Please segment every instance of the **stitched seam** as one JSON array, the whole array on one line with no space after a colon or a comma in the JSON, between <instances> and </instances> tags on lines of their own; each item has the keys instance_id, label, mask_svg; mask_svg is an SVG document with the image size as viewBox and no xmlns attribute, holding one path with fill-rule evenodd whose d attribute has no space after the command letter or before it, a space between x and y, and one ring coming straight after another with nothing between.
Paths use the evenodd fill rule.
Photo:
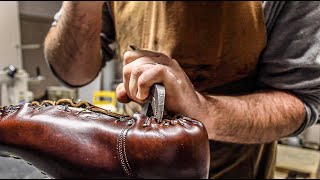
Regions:
<instances>
[{"instance_id":1,"label":"stitched seam","mask_svg":"<svg viewBox=\"0 0 320 180\"><path fill-rule=\"evenodd\" d=\"M137 177L133 172L130 166L126 155L125 142L126 135L129 128L128 126L123 128L118 137L117 144L117 151L120 163L121 166L123 170L126 175L132 178L136 178Z\"/></svg>"},{"instance_id":2,"label":"stitched seam","mask_svg":"<svg viewBox=\"0 0 320 180\"><path fill-rule=\"evenodd\" d=\"M122 145L123 141L123 132L125 131L126 127L124 127L120 133L118 137L117 144L117 152L119 159L121 167L126 175L130 177L131 177L131 175L127 168L126 167L125 162L124 164L123 149L123 143Z\"/></svg>"},{"instance_id":3,"label":"stitched seam","mask_svg":"<svg viewBox=\"0 0 320 180\"><path fill-rule=\"evenodd\" d=\"M123 150L124 160L127 167L127 168L131 174L131 177L136 178L136 176L132 169L131 168L129 164L129 162L127 158L126 149L126 139L127 133L129 129L130 128L127 128L124 133L123 138Z\"/></svg>"}]
</instances>

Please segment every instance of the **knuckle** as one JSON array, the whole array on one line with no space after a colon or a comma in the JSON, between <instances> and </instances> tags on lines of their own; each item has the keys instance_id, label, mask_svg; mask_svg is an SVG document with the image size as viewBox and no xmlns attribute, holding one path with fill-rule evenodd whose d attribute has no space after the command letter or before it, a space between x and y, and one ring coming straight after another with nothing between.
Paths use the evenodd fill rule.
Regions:
<instances>
[{"instance_id":1,"label":"knuckle","mask_svg":"<svg viewBox=\"0 0 320 180\"><path fill-rule=\"evenodd\" d=\"M139 78L138 82L138 86L141 88L147 88L148 87L148 83L145 79L141 78Z\"/></svg>"},{"instance_id":2,"label":"knuckle","mask_svg":"<svg viewBox=\"0 0 320 180\"><path fill-rule=\"evenodd\" d=\"M130 68L126 66L124 66L123 69L123 73L124 77L126 77L130 76L131 72L130 71L131 68Z\"/></svg>"},{"instance_id":3,"label":"knuckle","mask_svg":"<svg viewBox=\"0 0 320 180\"><path fill-rule=\"evenodd\" d=\"M163 75L165 73L166 69L163 65L159 64L157 64L154 69L156 75Z\"/></svg>"},{"instance_id":4,"label":"knuckle","mask_svg":"<svg viewBox=\"0 0 320 180\"><path fill-rule=\"evenodd\" d=\"M132 75L137 76L139 76L143 71L143 67L141 66L135 66L132 70Z\"/></svg>"},{"instance_id":5,"label":"knuckle","mask_svg":"<svg viewBox=\"0 0 320 180\"><path fill-rule=\"evenodd\" d=\"M123 69L123 74L128 74L129 72L129 68L126 66L124 66Z\"/></svg>"},{"instance_id":6,"label":"knuckle","mask_svg":"<svg viewBox=\"0 0 320 180\"><path fill-rule=\"evenodd\" d=\"M131 51L126 51L123 56L123 61L126 65L127 64L129 60L133 55L132 56L133 52Z\"/></svg>"}]
</instances>

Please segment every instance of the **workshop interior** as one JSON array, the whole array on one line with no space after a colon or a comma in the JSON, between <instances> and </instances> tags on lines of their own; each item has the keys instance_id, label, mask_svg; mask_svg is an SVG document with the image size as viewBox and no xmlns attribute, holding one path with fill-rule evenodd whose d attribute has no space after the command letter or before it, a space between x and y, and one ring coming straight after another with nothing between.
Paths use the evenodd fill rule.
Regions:
<instances>
[{"instance_id":1,"label":"workshop interior","mask_svg":"<svg viewBox=\"0 0 320 180\"><path fill-rule=\"evenodd\" d=\"M8 106L47 100L54 102L63 99L69 99L75 102L85 101L95 106L114 113L123 114L125 110L124 104L117 101L116 88L118 84L122 81L122 75L116 73L121 61L115 59L107 62L100 72L93 81L83 87L73 88L66 86L55 77L49 67L45 59L44 48L44 41L47 34L52 25L54 17L61 7L63 1L0 1L0 40L0 106ZM283 138L276 142L276 159L274 171L272 179L315 179L320 178L320 121L298 135L290 137ZM25 159L14 155L4 155L0 157L0 179L51 179L50 173L45 172L29 162L29 159ZM156 95L161 98L161 89L157 89ZM236 150L232 153L238 153Z\"/></svg>"}]
</instances>

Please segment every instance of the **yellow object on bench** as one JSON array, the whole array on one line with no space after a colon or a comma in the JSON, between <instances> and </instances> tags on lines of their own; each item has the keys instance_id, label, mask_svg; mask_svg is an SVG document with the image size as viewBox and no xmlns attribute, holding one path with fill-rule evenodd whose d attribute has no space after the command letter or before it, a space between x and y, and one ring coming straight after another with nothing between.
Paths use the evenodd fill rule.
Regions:
<instances>
[{"instance_id":1,"label":"yellow object on bench","mask_svg":"<svg viewBox=\"0 0 320 180\"><path fill-rule=\"evenodd\" d=\"M116 108L117 102L116 95L115 91L95 91L93 97L93 105L109 110L114 112L118 109Z\"/></svg>"}]
</instances>

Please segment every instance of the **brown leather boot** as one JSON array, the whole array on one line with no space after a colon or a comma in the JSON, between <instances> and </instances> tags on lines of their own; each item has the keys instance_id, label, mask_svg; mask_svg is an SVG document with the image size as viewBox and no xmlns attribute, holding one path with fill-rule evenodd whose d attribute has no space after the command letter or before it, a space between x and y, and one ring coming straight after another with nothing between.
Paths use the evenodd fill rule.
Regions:
<instances>
[{"instance_id":1,"label":"brown leather boot","mask_svg":"<svg viewBox=\"0 0 320 180\"><path fill-rule=\"evenodd\" d=\"M202 123L184 116L177 116L170 119L166 119L160 124L156 122L154 118L140 114L136 114L132 117L117 114L94 106L84 101L77 103L67 99L63 99L56 102L49 101L28 103L22 105L2 107L0 111L0 151L4 154L9 154L17 156L31 163L36 167L54 178L208 178L210 156L208 136Z\"/></svg>"}]
</instances>

